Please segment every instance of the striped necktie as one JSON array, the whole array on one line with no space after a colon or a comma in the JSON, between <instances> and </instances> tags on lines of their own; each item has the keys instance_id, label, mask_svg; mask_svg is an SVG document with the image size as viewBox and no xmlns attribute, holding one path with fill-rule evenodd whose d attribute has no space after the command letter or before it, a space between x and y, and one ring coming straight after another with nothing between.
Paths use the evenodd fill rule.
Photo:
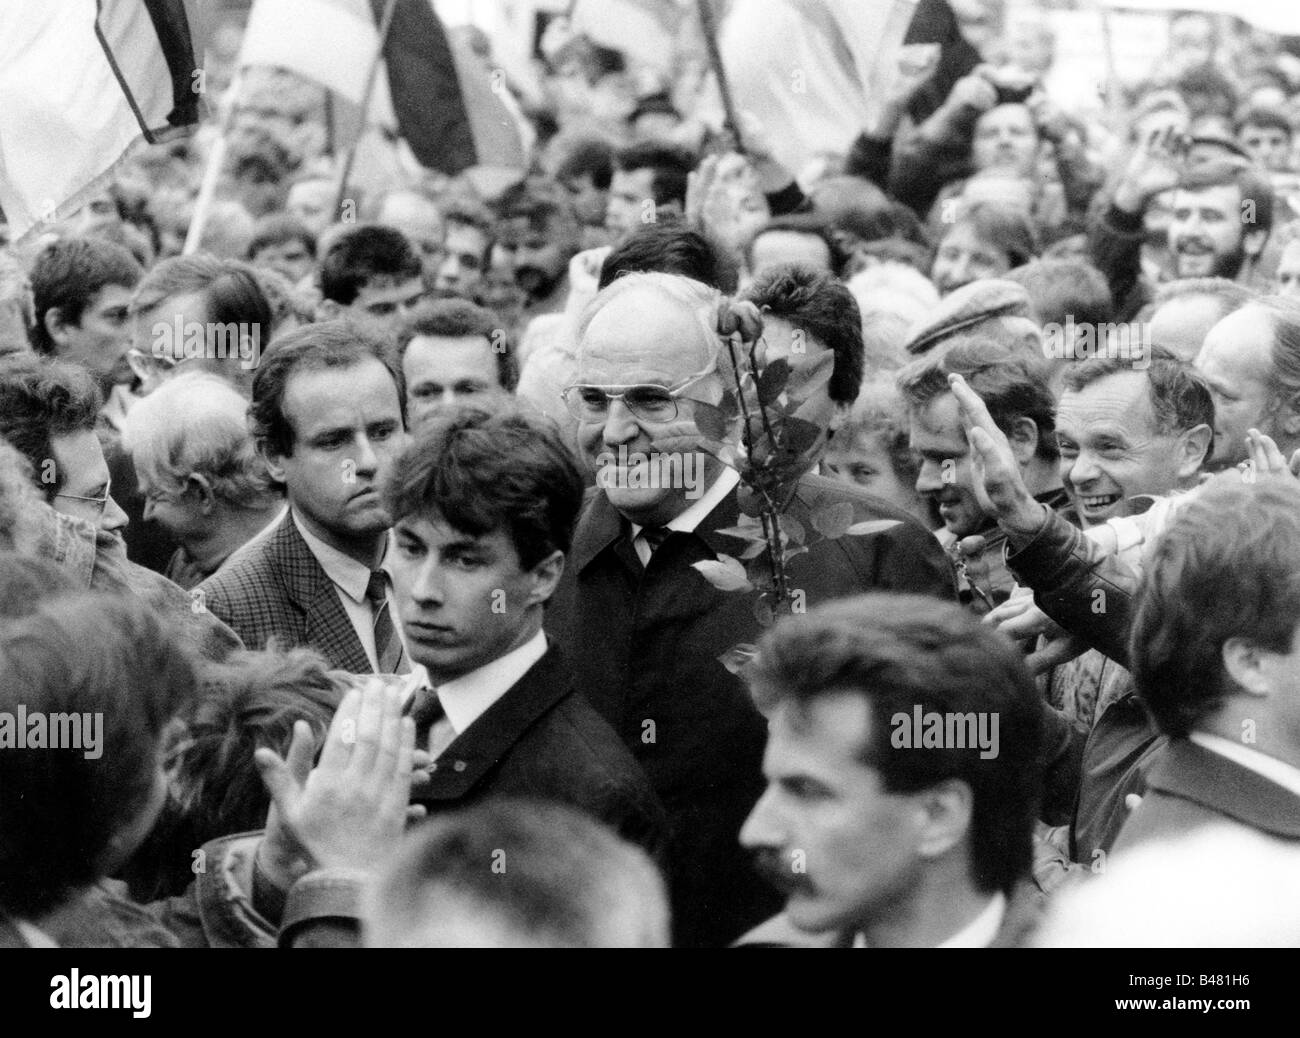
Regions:
<instances>
[{"instance_id":1,"label":"striped necktie","mask_svg":"<svg viewBox=\"0 0 1300 1038\"><path fill-rule=\"evenodd\" d=\"M371 571L365 595L372 606L374 643L378 662L377 674L393 674L404 672L402 644L392 619L386 592L388 579L382 570Z\"/></svg>"}]
</instances>

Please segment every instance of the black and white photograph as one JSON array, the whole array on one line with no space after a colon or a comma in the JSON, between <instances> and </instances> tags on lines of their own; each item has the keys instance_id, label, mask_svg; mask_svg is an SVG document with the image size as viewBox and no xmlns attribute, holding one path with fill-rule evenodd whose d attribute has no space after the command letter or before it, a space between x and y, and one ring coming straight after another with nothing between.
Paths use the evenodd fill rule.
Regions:
<instances>
[{"instance_id":1,"label":"black and white photograph","mask_svg":"<svg viewBox=\"0 0 1300 1038\"><path fill-rule=\"evenodd\" d=\"M123 949L276 949L276 960L221 959L222 985L312 983L287 948L718 951L713 998L762 994L763 949L1019 949L1025 1020L1207 1015L1223 1026L1286 995L1250 964L1300 944L1300 7L1289 0L3 0L0 4L0 948L53 951L0 985L39 1010L96 1009L167 1022L188 962ZM874 985L944 1002L926 982L950 963L888 955ZM959 972L989 992L1010 967L976 955ZM373 960L374 979L406 970L407 958Z\"/></svg>"}]
</instances>

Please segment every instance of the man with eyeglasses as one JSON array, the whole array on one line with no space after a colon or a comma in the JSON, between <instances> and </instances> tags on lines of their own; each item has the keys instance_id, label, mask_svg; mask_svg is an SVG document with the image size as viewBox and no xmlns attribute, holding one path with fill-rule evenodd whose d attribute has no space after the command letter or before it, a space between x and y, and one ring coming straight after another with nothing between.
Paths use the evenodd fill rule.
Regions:
<instances>
[{"instance_id":1,"label":"man with eyeglasses","mask_svg":"<svg viewBox=\"0 0 1300 1038\"><path fill-rule=\"evenodd\" d=\"M241 645L235 634L208 612L192 610L190 597L168 579L128 560L122 536L129 518L112 496L112 479L95 429L102 399L92 376L80 367L26 354L0 359L0 440L6 441L27 460L32 482L44 501L27 506L36 514L28 516L39 530L38 550L58 563L82 587L136 596L171 618L178 632L199 652L220 659Z\"/></svg>"},{"instance_id":2,"label":"man with eyeglasses","mask_svg":"<svg viewBox=\"0 0 1300 1038\"><path fill-rule=\"evenodd\" d=\"M739 553L744 545L722 531L738 522L737 473L698 453L657 454L654 442L694 434L696 402L717 403L726 387L716 365L722 342L716 331L718 292L687 278L663 274L627 274L601 292L580 320L576 383L564 395L578 423L577 442L598 477L580 520L568 566L545 623L574 668L578 685L639 758L669 812L674 839L669 856L676 945L724 945L775 911L779 899L761 883L737 843L741 823L763 790L761 763L766 727L740 680L718 660L736 644L757 641L756 592L723 593L704 580L693 564ZM873 589L927 593L953 600L952 576L936 542L915 519L856 488L810 474L803 479L788 512L811 530L811 514L829 505L852 502L857 519L891 519L899 524L874 535L822 541L788 564L800 607Z\"/></svg>"}]
</instances>

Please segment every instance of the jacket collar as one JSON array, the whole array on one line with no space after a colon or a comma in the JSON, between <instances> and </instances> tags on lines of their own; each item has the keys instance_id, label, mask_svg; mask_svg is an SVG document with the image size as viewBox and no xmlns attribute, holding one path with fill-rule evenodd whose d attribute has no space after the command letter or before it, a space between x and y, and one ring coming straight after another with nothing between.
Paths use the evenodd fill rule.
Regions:
<instances>
[{"instance_id":1,"label":"jacket collar","mask_svg":"<svg viewBox=\"0 0 1300 1038\"><path fill-rule=\"evenodd\" d=\"M1164 754L1152 768L1147 781L1148 788L1191 801L1255 829L1290 839L1300 839L1300 798L1282 786L1226 757L1184 739L1175 739L1170 742Z\"/></svg>"},{"instance_id":2,"label":"jacket collar","mask_svg":"<svg viewBox=\"0 0 1300 1038\"><path fill-rule=\"evenodd\" d=\"M509 691L499 698L441 753L431 769L431 784L421 796L421 800L444 801L461 799L481 780L486 773L508 754L523 735L548 711L573 691L572 680L556 648L548 643L548 650Z\"/></svg>"}]
</instances>

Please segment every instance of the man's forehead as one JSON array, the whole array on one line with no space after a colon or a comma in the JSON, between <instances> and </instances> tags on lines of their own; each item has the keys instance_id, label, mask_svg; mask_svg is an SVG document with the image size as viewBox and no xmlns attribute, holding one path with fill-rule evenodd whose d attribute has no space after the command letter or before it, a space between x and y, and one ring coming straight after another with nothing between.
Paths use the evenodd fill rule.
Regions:
<instances>
[{"instance_id":1,"label":"man's forehead","mask_svg":"<svg viewBox=\"0 0 1300 1038\"><path fill-rule=\"evenodd\" d=\"M1265 313L1256 308L1248 306L1223 318L1208 332L1196 364L1197 368L1207 371L1223 372L1229 370L1245 373L1257 378L1265 378L1270 370L1273 333L1272 324Z\"/></svg>"},{"instance_id":2,"label":"man's forehead","mask_svg":"<svg viewBox=\"0 0 1300 1038\"><path fill-rule=\"evenodd\" d=\"M710 363L713 343L706 341L706 331L697 317L683 304L655 291L638 288L611 300L590 321L579 347L578 358L579 380L602 384L626 384L630 382L661 381L667 384L700 372Z\"/></svg>"},{"instance_id":3,"label":"man's forehead","mask_svg":"<svg viewBox=\"0 0 1300 1038\"><path fill-rule=\"evenodd\" d=\"M423 288L419 275L407 278L399 278L388 275L376 275L367 279L358 296L368 302L392 299L400 299L414 293L421 292Z\"/></svg>"},{"instance_id":4,"label":"man's forehead","mask_svg":"<svg viewBox=\"0 0 1300 1038\"><path fill-rule=\"evenodd\" d=\"M956 398L951 392L943 392L924 404L911 410L912 428L930 438L959 441L964 446L966 442Z\"/></svg>"},{"instance_id":5,"label":"man's forehead","mask_svg":"<svg viewBox=\"0 0 1300 1038\"><path fill-rule=\"evenodd\" d=\"M376 358L367 357L355 364L345 366L306 369L291 373L285 386L282 410L299 435L308 434L310 430L342 426L362 427L372 422L401 416L396 383L384 364Z\"/></svg>"},{"instance_id":6,"label":"man's forehead","mask_svg":"<svg viewBox=\"0 0 1300 1038\"><path fill-rule=\"evenodd\" d=\"M769 713L769 765L783 771L795 771L827 777L846 777L846 772L859 769L871 771L860 761L872 728L871 710L867 697L856 691L836 691L822 694L811 700L782 699Z\"/></svg>"},{"instance_id":7,"label":"man's forehead","mask_svg":"<svg viewBox=\"0 0 1300 1038\"><path fill-rule=\"evenodd\" d=\"M1086 427L1102 423L1130 430L1146 429L1153 424L1154 412L1150 399L1150 381L1145 371L1131 370L1105 376L1078 390L1065 389L1058 403L1057 425Z\"/></svg>"},{"instance_id":8,"label":"man's forehead","mask_svg":"<svg viewBox=\"0 0 1300 1038\"><path fill-rule=\"evenodd\" d=\"M1173 209L1206 207L1220 209L1235 209L1239 204L1241 199L1240 188L1234 184L1220 184L1197 187L1188 186L1176 188L1172 197Z\"/></svg>"},{"instance_id":9,"label":"man's forehead","mask_svg":"<svg viewBox=\"0 0 1300 1038\"><path fill-rule=\"evenodd\" d=\"M459 373L468 369L474 373L491 373L495 382L496 360L490 343L480 335L452 336L417 335L411 341L407 348L404 360L410 378L415 379L448 372Z\"/></svg>"},{"instance_id":10,"label":"man's forehead","mask_svg":"<svg viewBox=\"0 0 1300 1038\"><path fill-rule=\"evenodd\" d=\"M108 482L110 474L99 440L92 430L80 430L66 435L53 437L51 441L56 465L61 468L65 492L80 493L96 489Z\"/></svg>"}]
</instances>

